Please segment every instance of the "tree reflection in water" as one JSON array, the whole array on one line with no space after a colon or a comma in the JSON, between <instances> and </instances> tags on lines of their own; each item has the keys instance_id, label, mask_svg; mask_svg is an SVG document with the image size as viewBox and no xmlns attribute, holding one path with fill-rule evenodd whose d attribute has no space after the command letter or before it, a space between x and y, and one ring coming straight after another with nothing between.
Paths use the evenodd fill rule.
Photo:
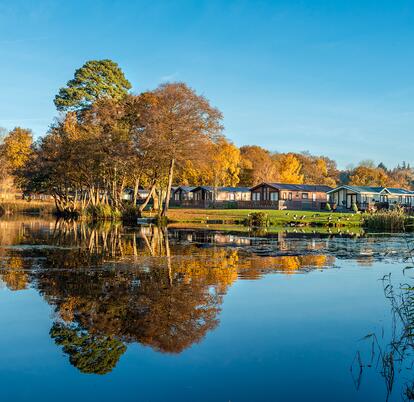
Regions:
<instances>
[{"instance_id":1,"label":"tree reflection in water","mask_svg":"<svg viewBox=\"0 0 414 402\"><path fill-rule=\"evenodd\" d=\"M237 245L237 239L231 241L237 247L225 247L224 237L213 239L184 239L175 233L153 226L132 230L116 224L106 223L93 226L81 223L58 221L51 230L26 227L17 243L28 247L6 249L6 255L1 255L0 279L12 290L20 290L32 285L55 310L55 321L49 334L69 357L71 363L83 373L105 374L113 369L129 343L136 342L162 353L179 353L202 339L220 323L218 317L223 299L229 286L238 278L257 279L270 270L275 270L290 273L305 268L322 268L333 264L333 257L319 254L276 256L255 256Z\"/></svg>"},{"instance_id":2,"label":"tree reflection in water","mask_svg":"<svg viewBox=\"0 0 414 402\"><path fill-rule=\"evenodd\" d=\"M111 371L116 365L120 357L126 350L125 344L116 338L106 336L92 335L78 327L71 325L67 325L57 322L53 324L50 334L57 344L63 347L64 352L69 355L69 359L72 365L78 368L82 373L105 374Z\"/></svg>"}]
</instances>

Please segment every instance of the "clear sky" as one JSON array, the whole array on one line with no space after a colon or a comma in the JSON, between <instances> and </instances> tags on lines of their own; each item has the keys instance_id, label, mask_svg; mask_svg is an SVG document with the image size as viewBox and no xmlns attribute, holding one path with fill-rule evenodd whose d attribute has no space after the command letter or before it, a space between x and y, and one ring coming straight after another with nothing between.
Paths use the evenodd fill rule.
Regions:
<instances>
[{"instance_id":1,"label":"clear sky","mask_svg":"<svg viewBox=\"0 0 414 402\"><path fill-rule=\"evenodd\" d=\"M324 154L337 160L341 168L368 158L392 166L403 160L413 163L414 99L414 2L394 0L254 1L199 0L91 1L85 0L41 1L0 0L0 125L9 129L17 125L32 128L36 136L43 135L57 113L53 104L54 94L73 76L74 70L90 59L111 58L119 64L132 84L134 92L150 89L165 81L184 81L206 97L223 112L226 135L238 145L258 144L274 151L309 151L315 154Z\"/></svg>"}]
</instances>

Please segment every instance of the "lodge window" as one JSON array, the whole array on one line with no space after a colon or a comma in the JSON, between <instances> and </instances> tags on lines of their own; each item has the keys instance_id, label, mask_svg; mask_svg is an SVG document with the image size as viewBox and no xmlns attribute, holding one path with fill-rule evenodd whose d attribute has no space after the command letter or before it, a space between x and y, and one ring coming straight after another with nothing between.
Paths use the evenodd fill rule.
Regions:
<instances>
[{"instance_id":1,"label":"lodge window","mask_svg":"<svg viewBox=\"0 0 414 402\"><path fill-rule=\"evenodd\" d=\"M289 192L288 195L288 199L291 200L292 200L292 192Z\"/></svg>"},{"instance_id":2,"label":"lodge window","mask_svg":"<svg viewBox=\"0 0 414 402\"><path fill-rule=\"evenodd\" d=\"M288 193L284 192L282 194L282 199L285 200L287 199L287 194Z\"/></svg>"},{"instance_id":3,"label":"lodge window","mask_svg":"<svg viewBox=\"0 0 414 402\"><path fill-rule=\"evenodd\" d=\"M278 201L278 193L276 192L271 192L270 195L270 200L273 201Z\"/></svg>"},{"instance_id":4,"label":"lodge window","mask_svg":"<svg viewBox=\"0 0 414 402\"><path fill-rule=\"evenodd\" d=\"M253 191L252 196L253 201L260 201L260 193L258 192L254 192Z\"/></svg>"},{"instance_id":5,"label":"lodge window","mask_svg":"<svg viewBox=\"0 0 414 402\"><path fill-rule=\"evenodd\" d=\"M308 193L302 193L302 199L308 199L309 197Z\"/></svg>"},{"instance_id":6,"label":"lodge window","mask_svg":"<svg viewBox=\"0 0 414 402\"><path fill-rule=\"evenodd\" d=\"M402 203L402 196L399 196L398 198L398 202L401 203Z\"/></svg>"}]
</instances>

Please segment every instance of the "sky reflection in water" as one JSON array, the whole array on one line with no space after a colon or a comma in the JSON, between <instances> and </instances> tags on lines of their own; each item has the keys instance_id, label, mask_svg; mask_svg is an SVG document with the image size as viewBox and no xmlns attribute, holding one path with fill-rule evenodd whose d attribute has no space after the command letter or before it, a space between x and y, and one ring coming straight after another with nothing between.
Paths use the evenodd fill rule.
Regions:
<instances>
[{"instance_id":1,"label":"sky reflection in water","mask_svg":"<svg viewBox=\"0 0 414 402\"><path fill-rule=\"evenodd\" d=\"M402 235L357 237L320 234L279 233L266 237L249 237L248 233L149 227L134 229L108 224L95 226L30 218L0 221L0 381L6 400L56 400L73 400L73 393L81 395L77 400L208 401L313 401L385 400L384 382L376 369L364 370L362 379L350 374L350 369L357 350L365 358L369 358L369 344L359 340L365 335L377 331L386 343L391 315L380 279L391 271L397 282L402 280L403 257L406 252L405 239ZM400 400L405 378L396 378L392 400Z\"/></svg>"}]
</instances>

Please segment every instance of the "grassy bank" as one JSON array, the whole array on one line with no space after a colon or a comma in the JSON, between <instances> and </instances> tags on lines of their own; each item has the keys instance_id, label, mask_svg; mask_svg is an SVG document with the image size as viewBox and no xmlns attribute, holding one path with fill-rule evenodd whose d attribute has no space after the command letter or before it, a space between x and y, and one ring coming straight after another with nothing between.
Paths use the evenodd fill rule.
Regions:
<instances>
[{"instance_id":1,"label":"grassy bank","mask_svg":"<svg viewBox=\"0 0 414 402\"><path fill-rule=\"evenodd\" d=\"M50 214L54 211L55 205L53 202L47 201L40 201L15 200L11 201L6 201L0 202L0 208L6 215L17 214L30 214L37 215Z\"/></svg>"},{"instance_id":2,"label":"grassy bank","mask_svg":"<svg viewBox=\"0 0 414 402\"><path fill-rule=\"evenodd\" d=\"M272 226L267 228L255 230L246 226L238 224L214 224L194 223L177 222L168 224L168 228L175 229L212 230L237 234L243 233L247 233L260 236L263 232L265 234L292 233L315 234L329 234L354 235L358 236L364 233L363 229L359 226L336 228L330 228L325 226L315 227L300 227Z\"/></svg>"},{"instance_id":3,"label":"grassy bank","mask_svg":"<svg viewBox=\"0 0 414 402\"><path fill-rule=\"evenodd\" d=\"M168 214L170 221L181 223L228 224L243 224L250 213L257 212L264 212L268 214L271 226L287 226L291 225L304 226L318 226L353 227L361 225L361 218L359 214L346 214L323 212L306 211L266 210L230 209L197 209L171 208ZM146 212L144 216L151 216L150 212Z\"/></svg>"}]
</instances>

